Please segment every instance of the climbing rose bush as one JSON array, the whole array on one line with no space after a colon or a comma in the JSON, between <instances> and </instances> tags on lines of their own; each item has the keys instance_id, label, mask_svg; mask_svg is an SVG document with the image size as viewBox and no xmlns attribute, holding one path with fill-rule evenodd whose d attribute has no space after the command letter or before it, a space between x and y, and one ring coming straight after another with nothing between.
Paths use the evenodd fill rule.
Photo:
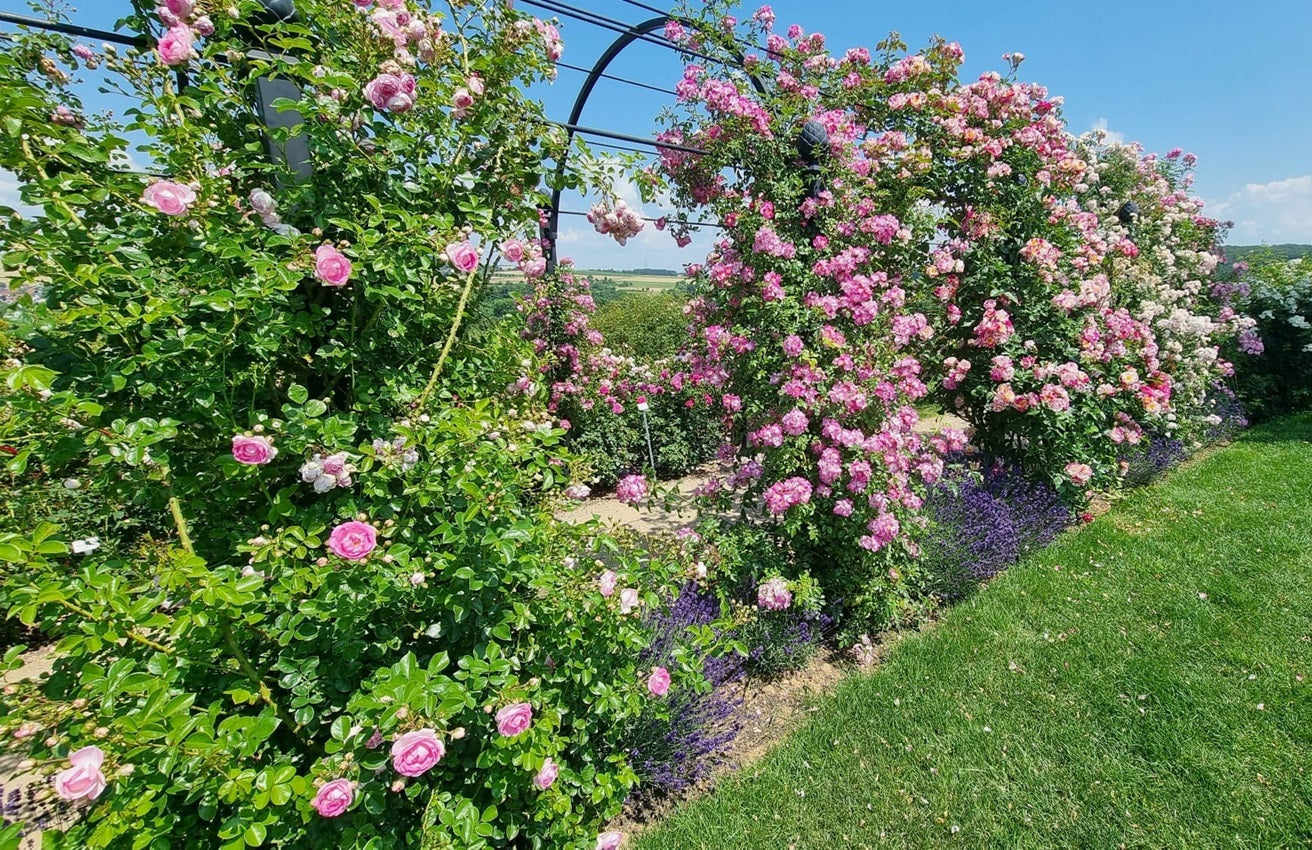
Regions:
<instances>
[{"instance_id":1,"label":"climbing rose bush","mask_svg":"<svg viewBox=\"0 0 1312 850\"><path fill-rule=\"evenodd\" d=\"M250 1L208 18L205 4L170 3L126 22L153 42L143 51L100 51L53 34L20 35L0 56L0 166L17 175L30 218L6 209L0 223L4 267L16 299L0 316L0 437L9 481L67 481L133 519L99 531L47 523L0 532L3 610L58 642L53 675L0 696L0 748L35 762L70 808L43 840L48 847L593 847L636 777L608 734L654 706L643 615L673 601L691 566L671 555L639 559L590 526L560 526L551 519L554 491L569 481L563 429L542 387L505 395L505 385L538 368L534 350L516 336L482 331L465 320L503 241L534 271L542 163L560 149L521 87L551 76L562 46L555 28L499 2L458 3L442 14L410 2L297 2L298 21L261 24ZM86 114L73 86L80 69L97 65L144 104L125 118ZM300 124L271 131L258 122L249 99L257 77L273 75L301 86ZM673 694L700 686L702 647L692 637L657 685Z\"/></svg>"},{"instance_id":2,"label":"climbing rose bush","mask_svg":"<svg viewBox=\"0 0 1312 850\"><path fill-rule=\"evenodd\" d=\"M1210 295L1220 227L1188 193L1192 160L1176 151L1162 160L1132 148L1072 137L1061 117L1061 99L1015 77L1023 55L1007 55L1008 71L961 82L962 46L941 40L914 54L894 36L876 47L830 54L824 36L795 25L779 32L768 6L742 17L728 3L711 1L666 28L666 36L691 52L663 140L703 152L667 148L643 177L647 191L672 190L683 220L717 220L724 229L706 263L693 265L696 343L689 349L690 367L671 381L710 394L732 438L721 455L735 471L710 489L758 503L795 539L830 594L860 616L902 618L915 602L925 489L941 476L944 455L966 445L962 430L923 427L920 411L934 404L967 420L976 447L1054 482L1075 503L1087 498L1088 488L1116 484L1120 445L1201 421L1210 389L1231 368L1218 356L1221 343L1252 324Z\"/></svg>"}]
</instances>

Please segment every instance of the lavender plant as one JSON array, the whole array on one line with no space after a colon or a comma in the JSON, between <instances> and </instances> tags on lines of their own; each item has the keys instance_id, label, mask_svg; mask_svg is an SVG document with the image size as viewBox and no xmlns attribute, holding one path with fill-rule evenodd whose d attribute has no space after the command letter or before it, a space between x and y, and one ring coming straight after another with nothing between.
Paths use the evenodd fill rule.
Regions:
<instances>
[{"instance_id":1,"label":"lavender plant","mask_svg":"<svg viewBox=\"0 0 1312 850\"><path fill-rule=\"evenodd\" d=\"M932 522L924 547L924 568L930 591L949 599L962 595L974 582L991 577L1027 553L1044 546L1072 522L1072 511L1051 485L1028 477L1016 468L995 464L979 470L959 460L948 467L943 478L930 492L925 505Z\"/></svg>"}]
</instances>

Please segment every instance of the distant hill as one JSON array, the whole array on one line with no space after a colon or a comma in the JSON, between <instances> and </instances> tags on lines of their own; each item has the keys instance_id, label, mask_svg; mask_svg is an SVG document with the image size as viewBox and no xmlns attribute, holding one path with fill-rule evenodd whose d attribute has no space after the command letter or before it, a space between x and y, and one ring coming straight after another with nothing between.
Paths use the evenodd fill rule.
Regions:
<instances>
[{"instance_id":1,"label":"distant hill","mask_svg":"<svg viewBox=\"0 0 1312 850\"><path fill-rule=\"evenodd\" d=\"M1277 259L1290 260L1312 255L1312 245L1306 244L1279 244L1275 245L1228 245L1223 248L1229 264L1244 260L1248 260L1255 255Z\"/></svg>"}]
</instances>

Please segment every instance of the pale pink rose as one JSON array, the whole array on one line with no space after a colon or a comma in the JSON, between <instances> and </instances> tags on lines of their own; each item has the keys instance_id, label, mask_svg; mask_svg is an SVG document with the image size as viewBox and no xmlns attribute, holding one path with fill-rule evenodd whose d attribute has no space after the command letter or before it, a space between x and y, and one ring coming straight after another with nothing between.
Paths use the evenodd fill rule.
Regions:
<instances>
[{"instance_id":1,"label":"pale pink rose","mask_svg":"<svg viewBox=\"0 0 1312 850\"><path fill-rule=\"evenodd\" d=\"M410 110L414 105L416 82L411 74L395 74L383 73L372 80L365 86L364 93L366 97L376 109L389 111L393 113L402 113Z\"/></svg>"},{"instance_id":2,"label":"pale pink rose","mask_svg":"<svg viewBox=\"0 0 1312 850\"><path fill-rule=\"evenodd\" d=\"M327 546L333 553L345 559L355 561L365 559L376 546L376 531L372 525L358 521L350 521L337 526L332 530Z\"/></svg>"},{"instance_id":3,"label":"pale pink rose","mask_svg":"<svg viewBox=\"0 0 1312 850\"><path fill-rule=\"evenodd\" d=\"M1089 465L1077 462L1073 462L1066 465L1064 469L1067 475L1076 486L1082 487L1088 483L1093 477L1093 470Z\"/></svg>"},{"instance_id":4,"label":"pale pink rose","mask_svg":"<svg viewBox=\"0 0 1312 850\"><path fill-rule=\"evenodd\" d=\"M445 250L445 255L448 261L459 271L467 273L477 268L480 258L478 250L466 240L449 244Z\"/></svg>"},{"instance_id":5,"label":"pale pink rose","mask_svg":"<svg viewBox=\"0 0 1312 850\"><path fill-rule=\"evenodd\" d=\"M624 832L612 831L599 834L596 841L595 850L618 850L624 838Z\"/></svg>"},{"instance_id":6,"label":"pale pink rose","mask_svg":"<svg viewBox=\"0 0 1312 850\"><path fill-rule=\"evenodd\" d=\"M552 758L548 757L539 771L534 777L533 784L540 790L545 790L551 786L556 781L559 770L558 765L555 764Z\"/></svg>"},{"instance_id":7,"label":"pale pink rose","mask_svg":"<svg viewBox=\"0 0 1312 850\"><path fill-rule=\"evenodd\" d=\"M54 787L58 796L64 800L73 801L81 799L96 800L106 788L106 778L100 769L105 757L103 751L95 746L86 746L70 754L69 759L72 766L56 774L53 778Z\"/></svg>"},{"instance_id":8,"label":"pale pink rose","mask_svg":"<svg viewBox=\"0 0 1312 850\"><path fill-rule=\"evenodd\" d=\"M179 18L184 19L190 17L195 8L194 0L164 0L163 5L168 11Z\"/></svg>"},{"instance_id":9,"label":"pale pink rose","mask_svg":"<svg viewBox=\"0 0 1312 850\"><path fill-rule=\"evenodd\" d=\"M157 44L156 52L159 60L162 64L172 66L185 63L196 56L194 48L194 34L190 27L181 24L169 28Z\"/></svg>"},{"instance_id":10,"label":"pale pink rose","mask_svg":"<svg viewBox=\"0 0 1312 850\"><path fill-rule=\"evenodd\" d=\"M467 80L466 84L469 91L476 96L482 96L485 91L484 83L479 75L473 73Z\"/></svg>"},{"instance_id":11,"label":"pale pink rose","mask_svg":"<svg viewBox=\"0 0 1312 850\"><path fill-rule=\"evenodd\" d=\"M165 180L161 180L148 186L143 192L142 201L152 206L160 212L173 216L184 215L196 200L195 192L188 186Z\"/></svg>"},{"instance_id":12,"label":"pale pink rose","mask_svg":"<svg viewBox=\"0 0 1312 850\"><path fill-rule=\"evenodd\" d=\"M532 709L530 704L526 702L507 705L498 712L496 716L498 731L503 737L514 737L524 732L530 727L532 719Z\"/></svg>"},{"instance_id":13,"label":"pale pink rose","mask_svg":"<svg viewBox=\"0 0 1312 850\"><path fill-rule=\"evenodd\" d=\"M452 99L453 115L458 118L464 118L470 108L474 103L474 98L467 89L459 88L454 91Z\"/></svg>"},{"instance_id":14,"label":"pale pink rose","mask_svg":"<svg viewBox=\"0 0 1312 850\"><path fill-rule=\"evenodd\" d=\"M536 257L524 263L521 269L526 278L535 279L542 277L546 271L546 259L543 257Z\"/></svg>"},{"instance_id":15,"label":"pale pink rose","mask_svg":"<svg viewBox=\"0 0 1312 850\"><path fill-rule=\"evenodd\" d=\"M522 243L517 240L510 239L503 243L501 247L501 254L507 261L518 264L524 258L524 247Z\"/></svg>"},{"instance_id":16,"label":"pale pink rose","mask_svg":"<svg viewBox=\"0 0 1312 850\"><path fill-rule=\"evenodd\" d=\"M262 465L272 461L279 451L273 446L268 438L261 436L251 436L237 435L232 438L232 455L240 463L250 465Z\"/></svg>"},{"instance_id":17,"label":"pale pink rose","mask_svg":"<svg viewBox=\"0 0 1312 850\"><path fill-rule=\"evenodd\" d=\"M193 28L195 33L203 37L207 37L213 34L215 30L214 24L208 15L202 15L193 22Z\"/></svg>"},{"instance_id":18,"label":"pale pink rose","mask_svg":"<svg viewBox=\"0 0 1312 850\"><path fill-rule=\"evenodd\" d=\"M639 590L632 588L626 588L620 592L620 610L622 614L627 614L640 604Z\"/></svg>"},{"instance_id":19,"label":"pale pink rose","mask_svg":"<svg viewBox=\"0 0 1312 850\"><path fill-rule=\"evenodd\" d=\"M325 244L318 247L315 252L315 276L323 283L328 286L344 286L348 281L352 271L352 264L350 260L333 246Z\"/></svg>"},{"instance_id":20,"label":"pale pink rose","mask_svg":"<svg viewBox=\"0 0 1312 850\"><path fill-rule=\"evenodd\" d=\"M648 680L647 685L649 691L653 696L662 697L666 695L669 689L671 680L669 673L665 667L655 667Z\"/></svg>"},{"instance_id":21,"label":"pale pink rose","mask_svg":"<svg viewBox=\"0 0 1312 850\"><path fill-rule=\"evenodd\" d=\"M403 776L412 777L420 776L438 763L445 754L445 747L433 729L423 729L406 733L395 741L391 750L394 769Z\"/></svg>"},{"instance_id":22,"label":"pale pink rose","mask_svg":"<svg viewBox=\"0 0 1312 850\"><path fill-rule=\"evenodd\" d=\"M322 817L330 818L339 816L347 811L354 800L354 788L353 783L343 777L330 781L321 787L311 804Z\"/></svg>"},{"instance_id":23,"label":"pale pink rose","mask_svg":"<svg viewBox=\"0 0 1312 850\"><path fill-rule=\"evenodd\" d=\"M617 574L613 571L608 569L601 574L598 580L600 593L605 597L609 597L614 594L618 579Z\"/></svg>"}]
</instances>

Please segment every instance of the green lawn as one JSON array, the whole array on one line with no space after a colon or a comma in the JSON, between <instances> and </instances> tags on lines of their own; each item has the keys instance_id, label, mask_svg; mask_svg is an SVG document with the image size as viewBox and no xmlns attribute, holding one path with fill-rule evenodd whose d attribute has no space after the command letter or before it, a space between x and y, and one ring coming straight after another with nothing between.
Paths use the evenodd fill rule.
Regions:
<instances>
[{"instance_id":1,"label":"green lawn","mask_svg":"<svg viewBox=\"0 0 1312 850\"><path fill-rule=\"evenodd\" d=\"M1312 416L1271 424L1124 499L1110 513L1008 571L985 590L952 609L936 626L899 644L880 671L848 680L786 745L706 798L685 806L636 843L639 848L1013 847L1018 848L1266 848L1312 846L1312 428Z\"/></svg>"}]
</instances>

